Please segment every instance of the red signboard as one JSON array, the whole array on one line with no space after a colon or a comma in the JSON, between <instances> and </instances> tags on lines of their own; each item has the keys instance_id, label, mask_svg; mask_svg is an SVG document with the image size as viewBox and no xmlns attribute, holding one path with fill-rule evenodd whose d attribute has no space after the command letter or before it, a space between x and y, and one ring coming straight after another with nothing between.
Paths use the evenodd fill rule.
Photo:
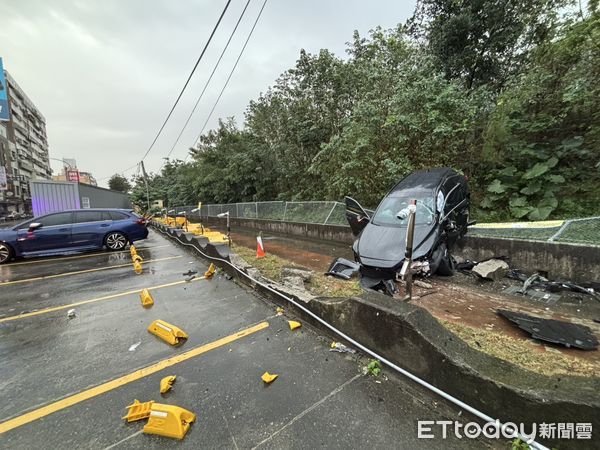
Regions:
<instances>
[{"instance_id":1,"label":"red signboard","mask_svg":"<svg viewBox=\"0 0 600 450\"><path fill-rule=\"evenodd\" d=\"M78 182L80 181L79 172L78 170L67 170L67 180L73 182Z\"/></svg>"}]
</instances>

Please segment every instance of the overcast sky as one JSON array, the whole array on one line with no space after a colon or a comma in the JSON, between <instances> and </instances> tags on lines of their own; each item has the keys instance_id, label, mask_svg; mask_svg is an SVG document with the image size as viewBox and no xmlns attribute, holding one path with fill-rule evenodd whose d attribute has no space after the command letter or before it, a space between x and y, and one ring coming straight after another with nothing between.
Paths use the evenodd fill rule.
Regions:
<instances>
[{"instance_id":1,"label":"overcast sky","mask_svg":"<svg viewBox=\"0 0 600 450\"><path fill-rule=\"evenodd\" d=\"M222 0L55 0L0 0L0 53L5 66L46 118L51 158L76 158L80 170L91 171L96 178L101 179L136 163L147 149L189 74L226 2ZM293 66L302 47L312 54L325 47L341 57L355 29L364 34L378 25L390 29L410 16L414 8L414 0L269 0L257 27L229 85L208 125L214 127L219 117L235 116L240 125L246 105L274 82L282 72ZM178 135L247 0L233 0L205 56L161 137L145 161L148 171L156 171ZM203 124L237 56L261 6L263 0L252 0L238 31L194 116L172 156L183 159ZM60 162L52 161L53 170L61 169Z\"/></svg>"}]
</instances>

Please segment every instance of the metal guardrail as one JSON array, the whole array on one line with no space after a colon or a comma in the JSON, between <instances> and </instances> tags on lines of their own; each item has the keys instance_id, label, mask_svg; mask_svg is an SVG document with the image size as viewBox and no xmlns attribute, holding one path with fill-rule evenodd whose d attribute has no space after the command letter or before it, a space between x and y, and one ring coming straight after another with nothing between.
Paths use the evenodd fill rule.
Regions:
<instances>
[{"instance_id":1,"label":"metal guardrail","mask_svg":"<svg viewBox=\"0 0 600 450\"><path fill-rule=\"evenodd\" d=\"M202 205L201 209L197 211L197 206L185 206L170 208L178 212L185 211L188 218L215 217L228 211L231 218L255 219L344 226L348 226L345 214L345 204L337 201L267 201L265 202L248 202L224 204L212 204ZM477 225L469 228L469 235L502 238L571 243L600 246L600 217L594 217L537 222L493 223Z\"/></svg>"}]
</instances>

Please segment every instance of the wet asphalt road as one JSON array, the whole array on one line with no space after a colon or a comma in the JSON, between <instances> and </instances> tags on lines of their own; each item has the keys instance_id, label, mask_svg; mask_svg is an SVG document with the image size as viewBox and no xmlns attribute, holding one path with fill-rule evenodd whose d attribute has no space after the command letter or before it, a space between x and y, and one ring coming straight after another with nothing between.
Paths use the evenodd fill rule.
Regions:
<instances>
[{"instance_id":1,"label":"wet asphalt road","mask_svg":"<svg viewBox=\"0 0 600 450\"><path fill-rule=\"evenodd\" d=\"M461 420L455 409L386 370L388 377L363 376L361 367L365 362L344 354L328 352L330 340L307 326L292 332L287 325L288 316L276 316L274 306L242 287L217 275L212 280L197 280L153 289L154 305L150 310L141 307L138 292L121 293L183 281L182 273L191 269L204 273L207 263L153 231L148 239L137 246L147 262L141 275L134 274L128 252L87 254L82 256L20 261L0 268L0 447L13 449L52 448L152 448L483 448L486 442L453 439L417 440L417 420ZM134 399L178 405L196 413L198 417L183 441L140 433L145 421L127 423L121 418ZM264 322L262 329L147 376L142 377L66 407L54 403L97 386ZM180 326L190 337L181 347L171 347L145 330L155 318ZM166 375L178 376L171 393L160 395L159 380ZM280 376L269 386L259 379L265 370ZM42 412L37 420L25 420L31 412ZM66 312L74 307L76 317L69 319ZM133 352L129 347L140 343Z\"/></svg>"}]
</instances>

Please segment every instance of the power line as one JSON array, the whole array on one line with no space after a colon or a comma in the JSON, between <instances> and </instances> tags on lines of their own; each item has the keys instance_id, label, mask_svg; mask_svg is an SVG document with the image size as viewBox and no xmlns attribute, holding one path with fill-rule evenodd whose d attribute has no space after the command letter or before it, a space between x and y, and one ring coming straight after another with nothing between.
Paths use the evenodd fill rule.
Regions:
<instances>
[{"instance_id":1,"label":"power line","mask_svg":"<svg viewBox=\"0 0 600 450\"><path fill-rule=\"evenodd\" d=\"M141 159L143 161L147 156L155 144L167 123L181 98L205 53L229 6L232 0L228 0L204 47L194 66L185 83L171 109L151 144ZM124 175L128 171L136 167L139 164L137 163L118 173ZM102 181L111 177L113 175L97 180Z\"/></svg>"},{"instance_id":2,"label":"power line","mask_svg":"<svg viewBox=\"0 0 600 450\"><path fill-rule=\"evenodd\" d=\"M190 81L196 69L204 55L206 51L228 8L232 0L227 0L227 2L205 45L192 70L178 96L169 113L163 123L154 139L142 158L142 162L144 160L151 150L159 137L171 116L174 110L182 96Z\"/></svg>"},{"instance_id":3,"label":"power line","mask_svg":"<svg viewBox=\"0 0 600 450\"><path fill-rule=\"evenodd\" d=\"M184 131L187 127L195 111L215 73L240 23L251 1L252 0L248 0L243 10L240 15L238 20L230 36L217 61L198 98L185 123L171 148L166 157L168 159L174 150L180 139ZM158 171L160 171L165 164L164 161Z\"/></svg>"},{"instance_id":4,"label":"power line","mask_svg":"<svg viewBox=\"0 0 600 450\"><path fill-rule=\"evenodd\" d=\"M177 99L171 108L171 110L167 116L167 117L160 128L156 134L156 136L150 145L146 151L142 157L142 162L150 152L150 151L158 139L158 138L162 132L162 131L169 120L174 111L176 106L188 85L194 74L198 65L202 59L206 50L217 30L225 13L229 7L231 0L227 0L227 3L225 4L225 8L223 8L223 11L219 17L219 19L215 25L215 26L212 31L202 50L202 52L196 61L196 64L194 64L194 67L190 73L187 80L185 82L181 91L177 97Z\"/></svg>"},{"instance_id":5,"label":"power line","mask_svg":"<svg viewBox=\"0 0 600 450\"><path fill-rule=\"evenodd\" d=\"M192 148L202 135L215 109L219 102L221 97L225 90L242 56L251 37L260 18L268 0L264 0L263 4L254 23L242 48L228 77L210 112L199 134L192 145ZM184 161L184 162L189 158L190 153L188 152Z\"/></svg>"}]
</instances>

